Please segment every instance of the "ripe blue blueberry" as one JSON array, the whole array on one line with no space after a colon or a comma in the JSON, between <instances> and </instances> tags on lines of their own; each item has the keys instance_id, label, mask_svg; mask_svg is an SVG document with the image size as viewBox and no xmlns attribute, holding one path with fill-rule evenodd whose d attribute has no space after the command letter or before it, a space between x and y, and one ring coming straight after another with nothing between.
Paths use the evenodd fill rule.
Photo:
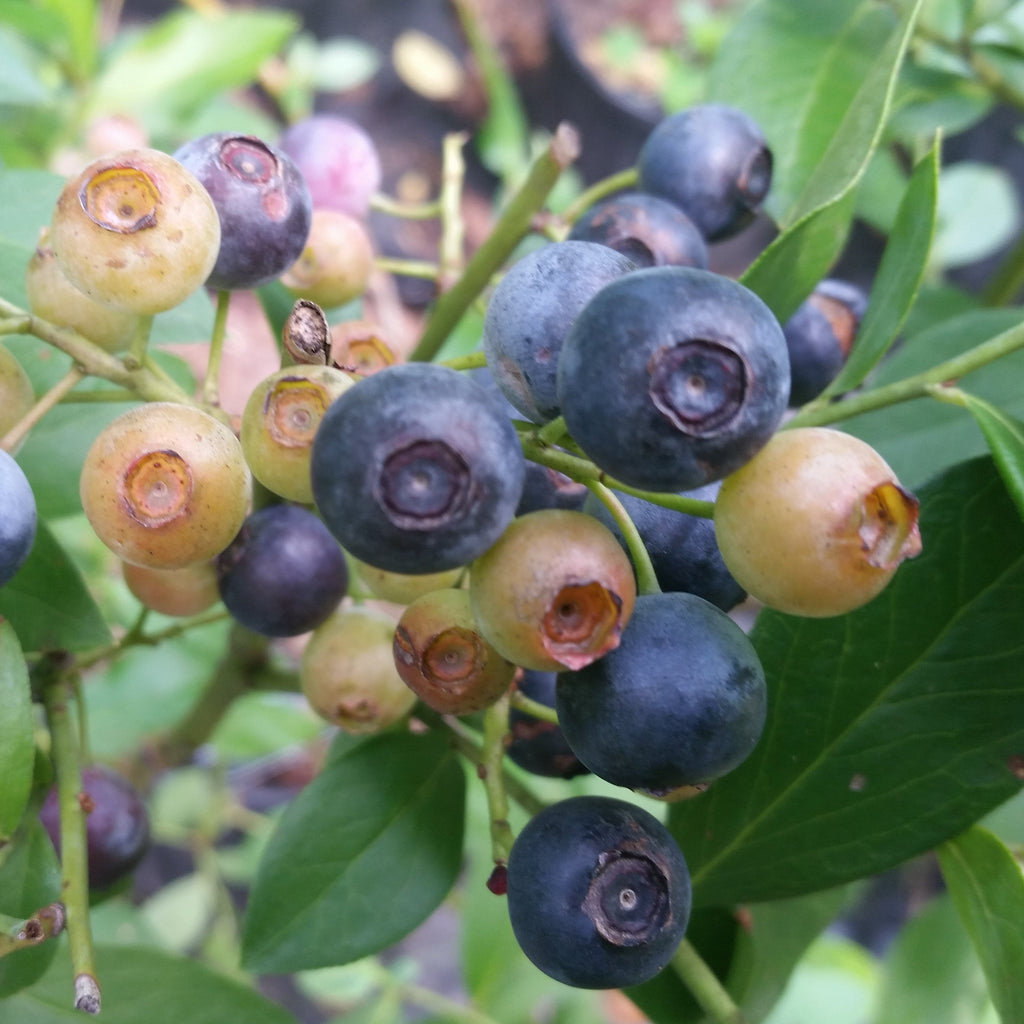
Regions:
<instances>
[{"instance_id":1,"label":"ripe blue blueberry","mask_svg":"<svg viewBox=\"0 0 1024 1024\"><path fill-rule=\"evenodd\" d=\"M696 594L725 611L729 611L745 599L746 593L726 567L717 543L713 519L686 514L623 492L615 493L632 520L649 555L659 584L663 591L678 591ZM602 502L588 492L583 510L604 522L625 547L625 542L615 521ZM714 482L685 494L689 498L713 502L720 485Z\"/></svg>"},{"instance_id":2,"label":"ripe blue blueberry","mask_svg":"<svg viewBox=\"0 0 1024 1024\"><path fill-rule=\"evenodd\" d=\"M618 648L587 667L558 675L556 701L559 723L573 751L594 774L614 784L659 794L712 781L739 765L752 752L763 730L766 712L766 686L764 672L754 648L739 626L719 609L693 594L664 593L639 596Z\"/></svg>"},{"instance_id":3,"label":"ripe blue blueberry","mask_svg":"<svg viewBox=\"0 0 1024 1024\"><path fill-rule=\"evenodd\" d=\"M564 339L580 310L600 288L636 268L632 260L597 242L567 241L544 245L515 262L494 290L484 319L483 348L494 379L511 404L527 419L543 424L560 414L556 387L557 364Z\"/></svg>"},{"instance_id":4,"label":"ripe blue blueberry","mask_svg":"<svg viewBox=\"0 0 1024 1024\"><path fill-rule=\"evenodd\" d=\"M312 201L308 185L289 156L254 136L220 132L201 136L182 145L173 155L206 187L220 218L221 236L218 258L205 284L216 289L249 289L281 276L298 259L306 243L312 220Z\"/></svg>"},{"instance_id":5,"label":"ripe blue blueberry","mask_svg":"<svg viewBox=\"0 0 1024 1024\"><path fill-rule=\"evenodd\" d=\"M348 574L344 555L337 542L316 515L298 505L271 505L248 516L234 540L217 558L216 563L220 596L232 617L253 632L272 637L294 636L313 630L333 613L347 590Z\"/></svg>"},{"instance_id":6,"label":"ripe blue blueberry","mask_svg":"<svg viewBox=\"0 0 1024 1024\"><path fill-rule=\"evenodd\" d=\"M734 280L695 267L663 267L638 270L603 287L578 315L563 346L558 369L558 397L569 432L587 456L608 474L633 487L659 491L689 491L725 476L749 460L773 435L787 407L790 371L785 339L775 316L755 294Z\"/></svg>"},{"instance_id":7,"label":"ripe blue blueberry","mask_svg":"<svg viewBox=\"0 0 1024 1024\"><path fill-rule=\"evenodd\" d=\"M643 191L660 196L676 204L690 217L709 241L720 240L736 233L750 222L770 189L772 171L772 155L757 124L742 111L720 104L706 104L692 107L666 116L653 130L641 149L638 159L639 183Z\"/></svg>"},{"instance_id":8,"label":"ripe blue blueberry","mask_svg":"<svg viewBox=\"0 0 1024 1024\"><path fill-rule=\"evenodd\" d=\"M669 962L685 932L691 905L691 882L684 856L666 828L648 811L621 800L600 796L577 796L551 804L532 818L515 839L508 861L507 884L508 907L513 933L527 957L543 972L565 984L583 988L613 988L639 984L654 977Z\"/></svg>"},{"instance_id":9,"label":"ripe blue blueberry","mask_svg":"<svg viewBox=\"0 0 1024 1024\"><path fill-rule=\"evenodd\" d=\"M10 581L28 558L34 542L37 524L37 512L34 494L24 473L12 455L0 448L0 587Z\"/></svg>"},{"instance_id":10,"label":"ripe blue blueberry","mask_svg":"<svg viewBox=\"0 0 1024 1024\"><path fill-rule=\"evenodd\" d=\"M315 502L329 529L352 556L377 568L408 574L439 572L469 563L494 543L513 517L523 489L524 460L515 429L498 404L470 378L436 363L396 364L362 380L335 400L322 418L312 449L311 476Z\"/></svg>"},{"instance_id":11,"label":"ripe blue blueberry","mask_svg":"<svg viewBox=\"0 0 1024 1024\"><path fill-rule=\"evenodd\" d=\"M818 396L838 374L849 355L867 306L867 296L857 285L838 279L827 279L820 282L783 327L790 359L791 373L790 406L800 406Z\"/></svg>"},{"instance_id":12,"label":"ripe blue blueberry","mask_svg":"<svg viewBox=\"0 0 1024 1024\"><path fill-rule=\"evenodd\" d=\"M659 197L642 193L627 193L606 200L591 207L575 222L568 238L602 243L626 255L639 267L670 265L696 266L705 270L708 266L708 248L703 236L691 219L676 205Z\"/></svg>"},{"instance_id":13,"label":"ripe blue blueberry","mask_svg":"<svg viewBox=\"0 0 1024 1024\"><path fill-rule=\"evenodd\" d=\"M568 779L588 772L571 750L560 727L556 723L538 718L513 706L509 713L509 741L506 752L511 761L532 774L542 776ZM525 696L549 708L555 708L556 673L524 669L516 684L516 689Z\"/></svg>"}]
</instances>

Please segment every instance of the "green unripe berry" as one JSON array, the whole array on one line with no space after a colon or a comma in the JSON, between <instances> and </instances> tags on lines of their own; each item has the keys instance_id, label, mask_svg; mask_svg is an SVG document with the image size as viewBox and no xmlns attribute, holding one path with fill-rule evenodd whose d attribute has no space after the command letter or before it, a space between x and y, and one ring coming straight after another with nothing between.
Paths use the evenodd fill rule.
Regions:
<instances>
[{"instance_id":1,"label":"green unripe berry","mask_svg":"<svg viewBox=\"0 0 1024 1024\"><path fill-rule=\"evenodd\" d=\"M303 692L314 711L328 722L349 733L366 734L375 733L400 720L411 710L417 697L404 683L396 670L392 650L395 620L382 612L361 606L340 610L314 630L303 652L300 667L300 681Z\"/></svg>"},{"instance_id":2,"label":"green unripe berry","mask_svg":"<svg viewBox=\"0 0 1024 1024\"><path fill-rule=\"evenodd\" d=\"M18 423L33 406L35 402L34 390L30 379L18 359L4 346L0 344L0 439L14 426Z\"/></svg>"},{"instance_id":3,"label":"green unripe berry","mask_svg":"<svg viewBox=\"0 0 1024 1024\"><path fill-rule=\"evenodd\" d=\"M506 659L525 668L546 671L582 668L618 645L620 635L631 615L637 591L631 562L609 529L590 515L570 510L547 509L516 517L495 544L471 564L470 591L473 610L483 634Z\"/></svg>"},{"instance_id":4,"label":"green unripe berry","mask_svg":"<svg viewBox=\"0 0 1024 1024\"><path fill-rule=\"evenodd\" d=\"M359 297L366 289L373 266L373 249L367 230L361 222L340 211L321 208L313 210L310 232L299 258L281 277L281 281L293 296L306 299L326 308L343 305Z\"/></svg>"},{"instance_id":5,"label":"green unripe berry","mask_svg":"<svg viewBox=\"0 0 1024 1024\"><path fill-rule=\"evenodd\" d=\"M25 284L30 309L36 316L62 327L71 328L109 352L116 352L128 347L141 321L138 313L99 302L83 292L70 280L57 260L49 240L49 229L44 228L36 249L26 269Z\"/></svg>"},{"instance_id":6,"label":"green unripe berry","mask_svg":"<svg viewBox=\"0 0 1024 1024\"><path fill-rule=\"evenodd\" d=\"M59 197L51 220L51 245L63 272L77 288L98 302L145 315L154 314L177 306L204 283L219 255L220 222L212 200L200 182L173 157L153 149L124 150L93 161L67 182Z\"/></svg>"},{"instance_id":7,"label":"green unripe berry","mask_svg":"<svg viewBox=\"0 0 1024 1024\"><path fill-rule=\"evenodd\" d=\"M751 461L723 481L715 506L716 535L724 561L739 584L764 605L798 616L825 617L843 614L867 603L887 585L901 562L921 552L917 499L901 488L891 468L873 448L854 436L828 428L795 428L777 433Z\"/></svg>"},{"instance_id":8,"label":"green unripe berry","mask_svg":"<svg viewBox=\"0 0 1024 1024\"><path fill-rule=\"evenodd\" d=\"M251 393L242 414L240 438L245 457L254 476L273 493L297 503L311 504L313 500L310 472L311 446L323 415L332 402L352 385L353 377L335 367L318 365L288 366L267 377Z\"/></svg>"},{"instance_id":9,"label":"green unripe berry","mask_svg":"<svg viewBox=\"0 0 1024 1024\"><path fill-rule=\"evenodd\" d=\"M156 401L132 409L118 417L102 431L88 451L81 471L80 492L83 509L98 537L123 560L157 568L178 568L215 557L232 541L244 521L251 499L251 478L237 438L226 425L196 407Z\"/></svg>"},{"instance_id":10,"label":"green unripe berry","mask_svg":"<svg viewBox=\"0 0 1024 1024\"><path fill-rule=\"evenodd\" d=\"M496 702L511 684L517 667L502 657L481 634L472 613L468 591L448 588L421 596L406 608L395 631L393 650L396 668L404 681L428 706L441 713L460 715L482 710Z\"/></svg>"}]
</instances>

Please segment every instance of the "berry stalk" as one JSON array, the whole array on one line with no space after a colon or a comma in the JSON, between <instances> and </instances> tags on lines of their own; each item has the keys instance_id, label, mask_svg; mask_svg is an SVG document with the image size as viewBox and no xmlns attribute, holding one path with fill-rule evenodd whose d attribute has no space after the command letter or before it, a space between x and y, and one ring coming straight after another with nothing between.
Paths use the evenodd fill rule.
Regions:
<instances>
[{"instance_id":1,"label":"berry stalk","mask_svg":"<svg viewBox=\"0 0 1024 1024\"><path fill-rule=\"evenodd\" d=\"M488 284L493 274L499 270L519 242L531 229L534 215L540 210L563 171L576 160L580 147L579 135L572 126L562 123L556 130L547 149L537 158L521 188L513 195L494 229L470 259L461 278L439 298L418 343L408 358L415 361L430 361L476 297Z\"/></svg>"},{"instance_id":2,"label":"berry stalk","mask_svg":"<svg viewBox=\"0 0 1024 1024\"><path fill-rule=\"evenodd\" d=\"M89 913L88 867L86 837L86 812L81 800L82 788L80 753L77 734L69 708L73 694L64 672L53 666L54 674L43 686L43 701L51 737L52 754L55 765L60 812L62 889L66 911L66 927L74 976L75 1008L89 1014L99 1014L101 1003Z\"/></svg>"},{"instance_id":3,"label":"berry stalk","mask_svg":"<svg viewBox=\"0 0 1024 1024\"><path fill-rule=\"evenodd\" d=\"M708 1015L718 1024L745 1024L744 1016L720 981L690 941L684 937L672 961L673 968L688 987L691 993Z\"/></svg>"}]
</instances>

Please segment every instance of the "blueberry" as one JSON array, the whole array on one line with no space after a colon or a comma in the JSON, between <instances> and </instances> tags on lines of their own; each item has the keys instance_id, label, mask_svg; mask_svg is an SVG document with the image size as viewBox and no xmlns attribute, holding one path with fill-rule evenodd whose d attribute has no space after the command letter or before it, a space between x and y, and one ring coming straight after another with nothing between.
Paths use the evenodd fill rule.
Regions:
<instances>
[{"instance_id":1,"label":"blueberry","mask_svg":"<svg viewBox=\"0 0 1024 1024\"><path fill-rule=\"evenodd\" d=\"M513 931L524 953L540 970L564 984L584 988L614 988L639 984L654 977L670 960L685 932L691 905L691 880L683 854L667 829L649 812L622 800L600 796L576 796L550 805L530 819L516 839L509 855L507 878L508 908Z\"/></svg>"},{"instance_id":2,"label":"blueberry","mask_svg":"<svg viewBox=\"0 0 1024 1024\"><path fill-rule=\"evenodd\" d=\"M494 290L484 319L483 346L494 379L511 404L527 419L543 424L559 415L560 409L555 386L560 349L573 322L588 300L603 286L636 268L634 263L625 256L595 242L567 241L544 245L514 263Z\"/></svg>"},{"instance_id":3,"label":"blueberry","mask_svg":"<svg viewBox=\"0 0 1024 1024\"><path fill-rule=\"evenodd\" d=\"M220 597L233 617L252 632L273 637L295 636L313 630L333 613L347 590L348 574L344 555L337 542L317 516L302 507L282 504L269 506L253 513L246 519L234 541L216 558Z\"/></svg>"},{"instance_id":4,"label":"blueberry","mask_svg":"<svg viewBox=\"0 0 1024 1024\"><path fill-rule=\"evenodd\" d=\"M323 417L313 445L311 471L314 499L325 522L346 550L360 560L381 569L408 574L437 572L468 563L488 548L510 523L523 490L524 460L515 428L489 395L468 377L437 364L411 363L390 366L356 384L333 402Z\"/></svg>"},{"instance_id":5,"label":"blueberry","mask_svg":"<svg viewBox=\"0 0 1024 1024\"><path fill-rule=\"evenodd\" d=\"M790 359L791 373L790 406L800 406L818 396L838 374L848 357L867 306L867 295L856 285L839 279L826 279L818 284L812 293L783 326Z\"/></svg>"},{"instance_id":6,"label":"blueberry","mask_svg":"<svg viewBox=\"0 0 1024 1024\"><path fill-rule=\"evenodd\" d=\"M682 513L623 492L615 493L632 520L650 557L659 585L663 591L694 593L725 611L729 611L745 599L746 594L726 567L717 543L713 519ZM615 521L602 502L588 493L583 510L604 522L625 547L625 543ZM719 487L718 481L684 494L697 500L714 501Z\"/></svg>"},{"instance_id":7,"label":"blueberry","mask_svg":"<svg viewBox=\"0 0 1024 1024\"><path fill-rule=\"evenodd\" d=\"M556 686L556 706L560 724L574 753L593 773L611 783L658 794L711 781L736 767L750 754L762 733L766 711L766 686L763 668L747 636L724 612L693 594L664 593L640 596L619 647L585 668L559 674Z\"/></svg>"},{"instance_id":8,"label":"blueberry","mask_svg":"<svg viewBox=\"0 0 1024 1024\"><path fill-rule=\"evenodd\" d=\"M249 289L270 281L287 271L302 253L312 224L312 201L308 185L290 157L255 136L218 132L195 138L177 149L174 155L205 186L216 208L221 228L220 247L215 265L205 284L214 289Z\"/></svg>"},{"instance_id":9,"label":"blueberry","mask_svg":"<svg viewBox=\"0 0 1024 1024\"><path fill-rule=\"evenodd\" d=\"M659 197L642 193L627 193L606 200L590 208L575 223L568 238L601 243L618 251L628 257L639 267L670 265L693 266L706 269L708 265L708 248L703 236L691 219L676 205Z\"/></svg>"},{"instance_id":10,"label":"blueberry","mask_svg":"<svg viewBox=\"0 0 1024 1024\"><path fill-rule=\"evenodd\" d=\"M22 469L9 453L0 448L0 587L12 579L27 559L34 543L37 524L37 511L33 491Z\"/></svg>"},{"instance_id":11,"label":"blueberry","mask_svg":"<svg viewBox=\"0 0 1024 1024\"><path fill-rule=\"evenodd\" d=\"M757 124L747 115L734 108L718 104L707 104L692 107L667 116L655 127L642 147L638 159L639 182L642 191L660 196L676 204L692 219L708 241L716 241L735 234L752 220L770 187L772 171L772 155Z\"/></svg>"},{"instance_id":12,"label":"blueberry","mask_svg":"<svg viewBox=\"0 0 1024 1024\"><path fill-rule=\"evenodd\" d=\"M538 776L568 779L588 773L588 769L580 762L569 746L560 727L555 723L540 719L513 706L509 713L509 726L510 740L506 749L508 757L522 769ZM556 677L554 673L524 669L515 686L523 695L548 707L554 708Z\"/></svg>"},{"instance_id":13,"label":"blueberry","mask_svg":"<svg viewBox=\"0 0 1024 1024\"><path fill-rule=\"evenodd\" d=\"M123 880L132 872L149 849L151 840L149 817L141 796L128 779L106 766L92 765L82 769L82 805L86 813L86 832L89 888L98 891L106 890ZM61 848L59 802L55 787L48 793L40 811L40 818L59 855Z\"/></svg>"},{"instance_id":14,"label":"blueberry","mask_svg":"<svg viewBox=\"0 0 1024 1024\"><path fill-rule=\"evenodd\" d=\"M279 141L280 148L291 157L307 181L316 207L337 210L363 219L369 211L370 199L381 186L382 171L376 145L360 125L346 118L330 114L315 114L295 122L286 129Z\"/></svg>"},{"instance_id":15,"label":"blueberry","mask_svg":"<svg viewBox=\"0 0 1024 1024\"><path fill-rule=\"evenodd\" d=\"M579 314L564 344L558 368L558 394L568 430L580 447L603 471L634 487L659 491L688 491L723 477L751 458L770 439L786 410L789 392L789 362L782 329L767 306L753 292L729 278L696 268L662 267L638 270L603 287Z\"/></svg>"}]
</instances>

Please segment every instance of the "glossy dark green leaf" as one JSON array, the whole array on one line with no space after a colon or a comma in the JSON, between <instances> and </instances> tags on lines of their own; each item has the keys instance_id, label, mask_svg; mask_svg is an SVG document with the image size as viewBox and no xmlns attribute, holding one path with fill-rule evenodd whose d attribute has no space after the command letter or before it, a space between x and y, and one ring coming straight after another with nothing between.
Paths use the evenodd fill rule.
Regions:
<instances>
[{"instance_id":1,"label":"glossy dark green leaf","mask_svg":"<svg viewBox=\"0 0 1024 1024\"><path fill-rule=\"evenodd\" d=\"M955 839L942 844L937 851L944 879L958 913L972 941L988 982L989 992L1003 1024L1022 1024L1024 1020L1024 897L1024 877L1021 866L1002 842L984 828L973 827Z\"/></svg>"},{"instance_id":2,"label":"glossy dark green leaf","mask_svg":"<svg viewBox=\"0 0 1024 1024\"><path fill-rule=\"evenodd\" d=\"M119 50L96 80L90 108L95 114L115 110L121 112L166 111L173 117L187 116L207 102L214 94L252 83L264 61L277 53L296 29L299 21L289 11L266 9L226 9L213 15L190 10L177 10L165 16Z\"/></svg>"},{"instance_id":3,"label":"glossy dark green leaf","mask_svg":"<svg viewBox=\"0 0 1024 1024\"><path fill-rule=\"evenodd\" d=\"M860 384L894 342L916 298L926 268L936 221L940 148L937 143L928 155L919 162L906 187L890 237L872 286L869 306L862 322L849 358L839 375L825 391L825 396L849 390Z\"/></svg>"},{"instance_id":4,"label":"glossy dark green leaf","mask_svg":"<svg viewBox=\"0 0 1024 1024\"><path fill-rule=\"evenodd\" d=\"M216 971L193 959L175 957L159 951L123 946L99 946L96 952L97 972L102 992L101 1020L110 1024L257 1024L296 1024L291 1014L258 993L250 986ZM32 988L21 993L4 1006L11 1020L30 1021L34 1024L82 1024L82 1013L71 1008L72 974L67 954L63 950L51 970Z\"/></svg>"},{"instance_id":5,"label":"glossy dark green leaf","mask_svg":"<svg viewBox=\"0 0 1024 1024\"><path fill-rule=\"evenodd\" d=\"M0 615L10 621L26 651L55 650L79 651L109 643L111 635L103 617L88 591L78 569L58 543L44 522L39 521L32 553L13 580L0 590Z\"/></svg>"},{"instance_id":6,"label":"glossy dark green leaf","mask_svg":"<svg viewBox=\"0 0 1024 1024\"><path fill-rule=\"evenodd\" d=\"M0 867L0 914L24 920L60 897L60 870L53 844L35 815L22 823ZM44 973L54 957L59 942L47 941L36 946L14 952L0 958L0 1000L33 983Z\"/></svg>"},{"instance_id":7,"label":"glossy dark green leaf","mask_svg":"<svg viewBox=\"0 0 1024 1024\"><path fill-rule=\"evenodd\" d=\"M34 726L31 691L26 664L17 634L10 623L0 619L0 724L0 805L0 844L11 837L18 825L26 808L31 787L34 761Z\"/></svg>"},{"instance_id":8,"label":"glossy dark green leaf","mask_svg":"<svg viewBox=\"0 0 1024 1024\"><path fill-rule=\"evenodd\" d=\"M892 866L955 835L1021 788L1015 768L1024 752L1024 679L1020 659L1021 616L1024 612L1024 526L990 458L957 466L920 491L923 555L903 565L885 591L861 610L833 619L808 619L762 611L752 635L769 683L769 713L764 735L750 758L701 797L672 807L670 826L692 867L696 903L760 902L830 887Z\"/></svg>"},{"instance_id":9,"label":"glossy dark green leaf","mask_svg":"<svg viewBox=\"0 0 1024 1024\"><path fill-rule=\"evenodd\" d=\"M257 872L244 925L243 959L247 967L258 972L291 971L345 963L381 950L405 936L435 909L452 888L461 862L465 784L464 773L444 737L385 733L331 758L314 781L292 801L270 840Z\"/></svg>"},{"instance_id":10,"label":"glossy dark green leaf","mask_svg":"<svg viewBox=\"0 0 1024 1024\"><path fill-rule=\"evenodd\" d=\"M974 419L964 409L927 398L903 403L841 422L839 426L871 443L886 459L904 485L914 490L933 476L958 462L987 452L987 444ZM874 386L901 380L960 355L1006 331L1019 329L1022 315L1020 309L986 309L950 316L939 313L933 325L909 336L881 362L869 381ZM1024 390L1019 385L1024 376L1024 352L1018 351L961 378L959 386L1018 419L1024 418Z\"/></svg>"},{"instance_id":11,"label":"glossy dark green leaf","mask_svg":"<svg viewBox=\"0 0 1024 1024\"><path fill-rule=\"evenodd\" d=\"M988 402L968 393L964 393L964 399L986 440L1009 492L1024 518L1024 423Z\"/></svg>"}]
</instances>

